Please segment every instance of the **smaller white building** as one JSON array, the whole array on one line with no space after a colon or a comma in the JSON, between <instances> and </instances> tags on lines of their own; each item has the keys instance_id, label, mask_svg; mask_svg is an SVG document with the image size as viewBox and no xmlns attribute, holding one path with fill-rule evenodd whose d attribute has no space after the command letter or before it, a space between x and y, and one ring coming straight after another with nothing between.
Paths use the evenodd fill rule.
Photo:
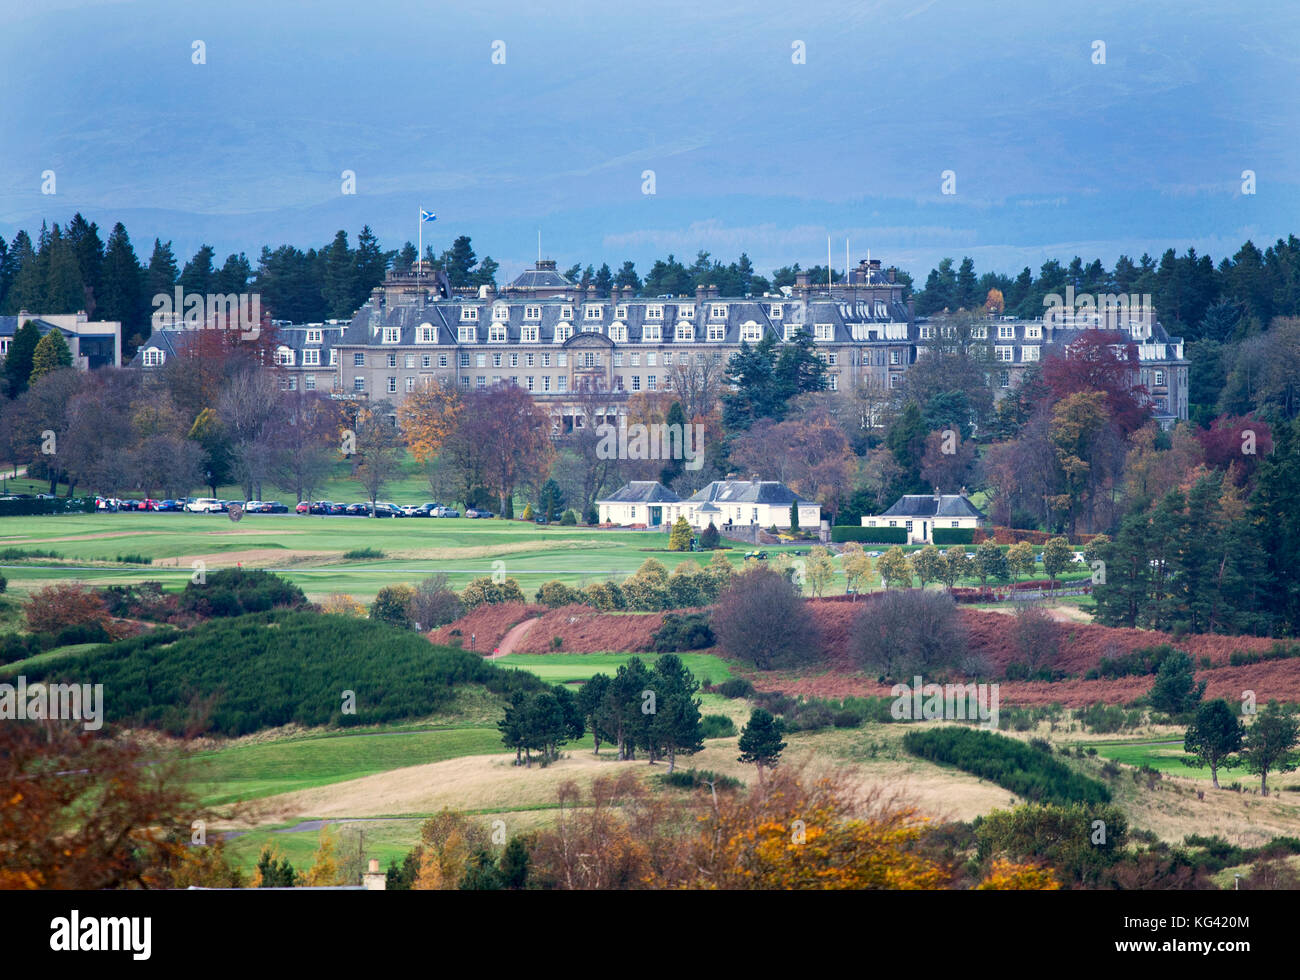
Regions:
<instances>
[{"instance_id":1,"label":"smaller white building","mask_svg":"<svg viewBox=\"0 0 1300 980\"><path fill-rule=\"evenodd\" d=\"M670 526L682 515L695 530L704 530L711 522L720 532L730 525L791 528L791 504L797 508L799 528L814 531L820 526L820 507L816 502L803 499L778 481L756 481L723 480L713 482L685 500L655 481L633 481L609 497L596 501L601 522L623 525Z\"/></svg>"},{"instance_id":2,"label":"smaller white building","mask_svg":"<svg viewBox=\"0 0 1300 980\"><path fill-rule=\"evenodd\" d=\"M988 524L987 517L973 505L964 493L944 494L937 491L929 495L904 495L882 514L861 517L862 527L906 528L908 534L907 541L911 544L932 544L934 529L973 529Z\"/></svg>"}]
</instances>

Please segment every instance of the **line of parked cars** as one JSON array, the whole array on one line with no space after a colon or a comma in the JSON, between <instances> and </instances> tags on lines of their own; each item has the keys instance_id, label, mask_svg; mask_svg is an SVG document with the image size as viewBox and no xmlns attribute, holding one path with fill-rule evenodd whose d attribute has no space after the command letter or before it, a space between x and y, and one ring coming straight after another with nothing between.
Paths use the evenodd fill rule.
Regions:
<instances>
[{"instance_id":1,"label":"line of parked cars","mask_svg":"<svg viewBox=\"0 0 1300 980\"><path fill-rule=\"evenodd\" d=\"M137 499L125 499L96 496L96 509L107 512L138 511L208 513L227 513L232 506L239 506L245 514L288 514L291 508L279 501L241 501L199 497L157 500L151 498ZM459 510L431 502L415 505L397 505L391 502L363 502L347 504L324 500L309 502L303 501L292 508L293 512L300 515L390 517L457 518L461 516ZM495 516L491 511L470 508L465 513L466 518L491 518Z\"/></svg>"},{"instance_id":2,"label":"line of parked cars","mask_svg":"<svg viewBox=\"0 0 1300 980\"><path fill-rule=\"evenodd\" d=\"M295 507L295 513L325 516L367 516L400 518L404 517L443 518L461 517L460 512L453 508L430 502L418 505L409 505L399 506L391 502L376 502L373 506L368 502L346 504L325 500L302 502ZM465 516L474 516L474 512L468 510Z\"/></svg>"},{"instance_id":3,"label":"line of parked cars","mask_svg":"<svg viewBox=\"0 0 1300 980\"><path fill-rule=\"evenodd\" d=\"M165 512L226 513L231 506L238 506L246 513L289 513L289 507L279 501L242 501L192 497L181 499L167 499L157 500L152 498L130 499L96 496L96 510L108 512L121 512L142 511Z\"/></svg>"}]
</instances>

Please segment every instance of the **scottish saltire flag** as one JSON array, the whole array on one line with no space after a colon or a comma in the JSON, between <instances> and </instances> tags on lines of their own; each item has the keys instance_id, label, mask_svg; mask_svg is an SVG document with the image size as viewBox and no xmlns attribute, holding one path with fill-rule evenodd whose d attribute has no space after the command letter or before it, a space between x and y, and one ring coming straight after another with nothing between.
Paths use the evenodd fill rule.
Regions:
<instances>
[{"instance_id":1,"label":"scottish saltire flag","mask_svg":"<svg viewBox=\"0 0 1300 980\"><path fill-rule=\"evenodd\" d=\"M421 221L427 222L436 220L436 215L430 211L422 210L421 213Z\"/></svg>"}]
</instances>

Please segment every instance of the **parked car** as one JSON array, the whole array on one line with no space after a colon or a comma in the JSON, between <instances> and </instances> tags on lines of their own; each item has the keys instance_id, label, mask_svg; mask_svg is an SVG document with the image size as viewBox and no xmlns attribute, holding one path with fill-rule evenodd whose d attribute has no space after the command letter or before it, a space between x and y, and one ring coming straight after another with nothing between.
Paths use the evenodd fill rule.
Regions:
<instances>
[{"instance_id":1,"label":"parked car","mask_svg":"<svg viewBox=\"0 0 1300 980\"><path fill-rule=\"evenodd\" d=\"M327 512L329 515L336 516L346 515L348 506L341 503L329 503Z\"/></svg>"},{"instance_id":2,"label":"parked car","mask_svg":"<svg viewBox=\"0 0 1300 980\"><path fill-rule=\"evenodd\" d=\"M271 501L265 503L263 513L279 513L281 514L289 512L289 508L284 504L279 501Z\"/></svg>"},{"instance_id":3,"label":"parked car","mask_svg":"<svg viewBox=\"0 0 1300 980\"><path fill-rule=\"evenodd\" d=\"M359 502L346 505L343 512L348 516L369 516L369 504Z\"/></svg>"},{"instance_id":4,"label":"parked car","mask_svg":"<svg viewBox=\"0 0 1300 980\"><path fill-rule=\"evenodd\" d=\"M329 514L333 505L333 501L323 500L313 501L309 506L309 513L321 515Z\"/></svg>"},{"instance_id":5,"label":"parked car","mask_svg":"<svg viewBox=\"0 0 1300 980\"><path fill-rule=\"evenodd\" d=\"M313 504L307 501L303 501L298 503L294 509L295 513L300 514L308 514L313 513Z\"/></svg>"},{"instance_id":6,"label":"parked car","mask_svg":"<svg viewBox=\"0 0 1300 980\"><path fill-rule=\"evenodd\" d=\"M373 515L376 517L391 517L398 518L406 516L398 506L390 502L376 502L373 509Z\"/></svg>"},{"instance_id":7,"label":"parked car","mask_svg":"<svg viewBox=\"0 0 1300 980\"><path fill-rule=\"evenodd\" d=\"M115 498L100 497L96 496L96 509L108 512L115 512L119 510L119 501ZM18 499L16 498L6 498L9 499Z\"/></svg>"},{"instance_id":8,"label":"parked car","mask_svg":"<svg viewBox=\"0 0 1300 980\"><path fill-rule=\"evenodd\" d=\"M250 500L239 503L245 514L261 513L263 508L263 503L258 500Z\"/></svg>"},{"instance_id":9,"label":"parked car","mask_svg":"<svg viewBox=\"0 0 1300 980\"><path fill-rule=\"evenodd\" d=\"M488 519L496 517L493 512L486 510L474 508L468 508L465 513L465 518L476 519Z\"/></svg>"},{"instance_id":10,"label":"parked car","mask_svg":"<svg viewBox=\"0 0 1300 980\"><path fill-rule=\"evenodd\" d=\"M158 502L156 510L160 512L175 512L182 509L182 502L177 500L168 498Z\"/></svg>"},{"instance_id":11,"label":"parked car","mask_svg":"<svg viewBox=\"0 0 1300 980\"><path fill-rule=\"evenodd\" d=\"M446 506L438 506L433 513L433 516L439 518L458 518L461 516L459 512L453 508Z\"/></svg>"},{"instance_id":12,"label":"parked car","mask_svg":"<svg viewBox=\"0 0 1300 980\"><path fill-rule=\"evenodd\" d=\"M210 513L219 512L223 510L222 502L214 498L196 498L191 502L186 504L184 508L188 511L198 513Z\"/></svg>"}]
</instances>

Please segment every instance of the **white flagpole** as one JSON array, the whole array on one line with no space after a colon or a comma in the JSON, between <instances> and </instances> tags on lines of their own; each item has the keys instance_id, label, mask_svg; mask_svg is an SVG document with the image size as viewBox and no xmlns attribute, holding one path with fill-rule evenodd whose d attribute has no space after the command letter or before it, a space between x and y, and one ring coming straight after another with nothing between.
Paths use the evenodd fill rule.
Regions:
<instances>
[{"instance_id":1,"label":"white flagpole","mask_svg":"<svg viewBox=\"0 0 1300 980\"><path fill-rule=\"evenodd\" d=\"M423 261L422 242L423 210L421 207L418 216L418 233L417 260L417 282L422 274L422 267L418 263Z\"/></svg>"}]
</instances>

